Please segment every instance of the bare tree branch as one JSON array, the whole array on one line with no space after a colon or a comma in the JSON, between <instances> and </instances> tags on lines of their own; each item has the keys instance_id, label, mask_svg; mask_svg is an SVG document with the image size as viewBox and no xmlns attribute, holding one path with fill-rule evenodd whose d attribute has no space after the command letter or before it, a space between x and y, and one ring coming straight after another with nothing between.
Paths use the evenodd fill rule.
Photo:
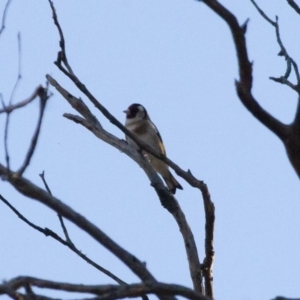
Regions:
<instances>
[{"instance_id":1,"label":"bare tree branch","mask_svg":"<svg viewBox=\"0 0 300 300\"><path fill-rule=\"evenodd\" d=\"M276 22L275 22L269 18L266 14L257 4L254 0L250 0L255 7L264 19L268 21L272 26L276 27Z\"/></svg>"},{"instance_id":2,"label":"bare tree branch","mask_svg":"<svg viewBox=\"0 0 300 300\"><path fill-rule=\"evenodd\" d=\"M55 63L61 71L73 81L73 82L104 115L107 119L125 133L129 137L137 143L144 150L165 161L170 167L174 169L176 173L184 178L188 178L189 183L193 182L192 186L200 188L205 201L208 199L207 206L213 206L207 189L206 185L201 182L192 176L190 172L185 172L160 153L157 153L148 145L139 140L133 133L128 130L113 116L97 100L89 91L86 87L77 77L74 73L69 71L69 64L67 60L67 55L65 51L65 41L62 30L59 24L56 12L52 2L49 0L53 15L54 22L58 29L60 37L61 50L58 55L58 59ZM202 273L195 242L191 231L179 206L178 201L174 202L173 199L165 189L157 189L155 183L150 180L152 184L155 188L163 206L173 215L182 231L180 232L185 232L183 238L193 242L191 243L193 244L185 242L190 268L191 275L195 290L203 293L202 278ZM87 128L104 141L114 146L119 145L118 143L113 143L109 141L112 136L102 129L101 124L97 121L95 125L95 119L81 99L77 99L61 87L47 74L47 78L51 84L57 88L58 90L72 106L84 116L86 120L79 117L65 114L65 116L79 123ZM213 219L214 221L214 209L210 209L213 215ZM209 226L213 229L213 222ZM212 264L212 260L209 269L211 270ZM211 247L213 244L211 241ZM82 111L79 110L80 107ZM99 137L99 132L101 133Z\"/></svg>"},{"instance_id":3,"label":"bare tree branch","mask_svg":"<svg viewBox=\"0 0 300 300\"><path fill-rule=\"evenodd\" d=\"M283 56L285 59L287 63L287 69L284 76L278 77L280 78L270 77L270 79L271 79L282 84L286 84L287 85L294 90L299 94L300 94L300 77L298 67L296 63L293 59L288 53L282 41L280 34L278 19L277 15L276 17L276 21L275 22L271 20L257 4L254 0L250 0L264 19L268 21L275 28L277 41L280 48L279 56ZM296 76L297 81L296 85L292 84L288 79L291 73L292 67L294 71Z\"/></svg>"},{"instance_id":4,"label":"bare tree branch","mask_svg":"<svg viewBox=\"0 0 300 300\"><path fill-rule=\"evenodd\" d=\"M214 241L214 235L215 213L215 208L213 203L210 199L209 191L206 189L206 198L204 198L205 218L206 218L205 227L205 257L203 263L203 273L205 281L205 287L206 295L214 299L213 278L213 273L212 271L214 259L214 255L215 253L213 245Z\"/></svg>"},{"instance_id":5,"label":"bare tree branch","mask_svg":"<svg viewBox=\"0 0 300 300\"><path fill-rule=\"evenodd\" d=\"M280 296L278 296L273 299L271 300L300 300L300 298L291 298Z\"/></svg>"},{"instance_id":6,"label":"bare tree branch","mask_svg":"<svg viewBox=\"0 0 300 300\"><path fill-rule=\"evenodd\" d=\"M216 0L203 0L198 2L203 2L226 22L230 29L236 50L239 69L239 79L236 83L236 87L237 93L241 101L251 114L274 133L282 140L287 136L287 129L285 125L271 115L258 104L251 92L253 80L252 75L252 64L249 60L247 50L245 37L243 28L239 24L236 17L232 13Z\"/></svg>"},{"instance_id":7,"label":"bare tree branch","mask_svg":"<svg viewBox=\"0 0 300 300\"><path fill-rule=\"evenodd\" d=\"M2 18L2 24L0 30L0 37L5 28L6 15L7 15L8 8L12 1L13 0L8 0L6 3L3 13Z\"/></svg>"},{"instance_id":8,"label":"bare tree branch","mask_svg":"<svg viewBox=\"0 0 300 300\"><path fill-rule=\"evenodd\" d=\"M0 197L1 201L5 203L19 218L31 227L40 232L44 234L46 235L44 236L51 236L48 231L50 230L44 229L36 225L31 222L26 218L15 208L0 194ZM52 236L54 238L63 244L66 245L66 242L59 237L59 236L54 233Z\"/></svg>"},{"instance_id":9,"label":"bare tree branch","mask_svg":"<svg viewBox=\"0 0 300 300\"><path fill-rule=\"evenodd\" d=\"M74 74L68 62L67 55L66 57L65 41L64 37L63 32L59 23L58 20L55 8L52 0L48 0L53 14L53 19L56 26L59 32L60 40L59 44L62 51L59 52L58 55L57 61L61 62L62 61L63 61L67 69L70 74Z\"/></svg>"},{"instance_id":10,"label":"bare tree branch","mask_svg":"<svg viewBox=\"0 0 300 300\"><path fill-rule=\"evenodd\" d=\"M117 257L135 273L140 278L144 281L156 280L154 278L146 268L144 264L131 254L117 244L96 226L84 217L62 202L53 196L49 195L48 193L21 176L17 173L9 172L9 176L7 176L7 170L4 166L0 164L0 177L3 177L10 182L13 187L23 195L38 201L61 215L73 223L87 233L106 248Z\"/></svg>"},{"instance_id":11,"label":"bare tree branch","mask_svg":"<svg viewBox=\"0 0 300 300\"><path fill-rule=\"evenodd\" d=\"M300 94L300 76L298 66L296 62L291 58L283 44L280 35L278 21L278 17L276 17L276 22L270 22L275 27L276 33L277 41L280 47L280 51L278 55L284 57L287 64L287 68L284 76L278 78L270 77L270 79L280 83L288 86L298 93L298 103L296 112L294 120L291 125L286 125L283 127L284 131L281 139L283 142L287 152L288 157L298 176L300 179L300 158L299 154L300 150ZM296 77L297 83L293 85L288 79L292 69L293 69ZM254 0L251 1L266 20L269 21L269 18L264 17L267 15L261 13L262 10L257 5ZM288 1L290 5L294 3L295 4L293 8L297 10L296 4L292 1Z\"/></svg>"},{"instance_id":12,"label":"bare tree branch","mask_svg":"<svg viewBox=\"0 0 300 300\"><path fill-rule=\"evenodd\" d=\"M8 147L8 133L9 123L10 113L7 113L5 122L4 135L4 144L5 156L6 166L9 171L10 169L10 159Z\"/></svg>"},{"instance_id":13,"label":"bare tree branch","mask_svg":"<svg viewBox=\"0 0 300 300\"><path fill-rule=\"evenodd\" d=\"M58 216L66 239L66 243L62 243L67 246L78 255L86 261L97 269L111 278L121 285L126 285L128 284L109 271L96 263L90 259L79 250L74 244L71 240L70 238L67 230L62 217L59 213ZM46 181L44 171L38 176L40 176L44 184L46 189L52 197L52 193ZM148 300L147 297L143 300Z\"/></svg>"},{"instance_id":14,"label":"bare tree branch","mask_svg":"<svg viewBox=\"0 0 300 300\"><path fill-rule=\"evenodd\" d=\"M5 103L1 94L1 99L3 107L3 109L7 112L6 117L4 135L4 143L5 155L6 165L9 171L10 167L10 158L8 148L8 132L10 116L10 112L7 111ZM16 91L18 86L21 79L21 36L19 32L17 36L18 38L18 72L17 79L13 88L10 98L8 106L11 106L12 104L13 97ZM10 1L8 1L5 8L3 18L3 25L4 23L6 14ZM1 35L1 30L0 33Z\"/></svg>"},{"instance_id":15,"label":"bare tree branch","mask_svg":"<svg viewBox=\"0 0 300 300\"><path fill-rule=\"evenodd\" d=\"M46 87L45 89L41 87L38 91L38 95L40 99L40 104L39 117L36 129L33 136L26 156L23 164L17 172L21 176L29 165L35 149L36 147L40 131L43 118L46 105L47 101L49 97L48 93L48 89Z\"/></svg>"},{"instance_id":16,"label":"bare tree branch","mask_svg":"<svg viewBox=\"0 0 300 300\"><path fill-rule=\"evenodd\" d=\"M211 298L202 295L188 288L179 285L156 282L148 282L141 284L135 284L119 286L115 285L88 285L64 283L46 280L30 277L22 276L10 280L0 285L0 295L6 293L7 287L11 290L15 291L27 285L33 287L43 288L70 292L85 293L93 294L101 297L96 299L110 300L115 299L122 299L128 297L137 297L149 294L155 294L159 296L176 296L174 295L182 296L188 299L195 300L210 300Z\"/></svg>"},{"instance_id":17,"label":"bare tree branch","mask_svg":"<svg viewBox=\"0 0 300 300\"><path fill-rule=\"evenodd\" d=\"M0 114L3 113L10 113L15 110L23 107L30 103L39 96L40 88L41 90L42 86L38 86L30 97L24 100L23 100L16 104L13 104L6 106L5 103L1 103L4 104L2 109L0 109Z\"/></svg>"},{"instance_id":18,"label":"bare tree branch","mask_svg":"<svg viewBox=\"0 0 300 300\"><path fill-rule=\"evenodd\" d=\"M73 243L70 238L66 227L63 220L62 216L58 214L58 217L62 228L67 242L71 244L73 244ZM51 196L52 196L52 193L46 181L45 177L45 173L44 171L38 176L40 176L43 182L46 189Z\"/></svg>"},{"instance_id":19,"label":"bare tree branch","mask_svg":"<svg viewBox=\"0 0 300 300\"><path fill-rule=\"evenodd\" d=\"M180 207L177 201L164 186L161 180L153 169L152 170L159 179L162 185L160 188L156 188L156 183L151 181L151 177L148 176L153 187L155 188L163 206L173 215L179 227L183 237L189 262L190 272L195 290L199 292L204 293L202 285L202 272L197 249L192 232ZM50 84L54 86L70 104L75 109L85 118L83 118L69 114L64 114L65 117L71 120L82 125L96 135L97 137L115 147L121 151L123 151L120 145L121 141L104 130L98 121L81 99L76 98L63 88L49 75L46 76ZM147 161L143 159L143 161L149 169ZM138 163L135 158L128 155ZM142 167L147 175L147 168L146 170ZM132 151L137 152L133 148ZM160 193L163 189L164 193Z\"/></svg>"},{"instance_id":20,"label":"bare tree branch","mask_svg":"<svg viewBox=\"0 0 300 300\"><path fill-rule=\"evenodd\" d=\"M18 42L18 72L16 81L11 94L9 102L9 106L12 105L13 98L22 77L21 68L22 59L21 56L22 53L21 48L21 34L19 31L17 36Z\"/></svg>"},{"instance_id":21,"label":"bare tree branch","mask_svg":"<svg viewBox=\"0 0 300 300\"><path fill-rule=\"evenodd\" d=\"M296 4L294 0L287 0L288 4L299 14L300 14L300 7Z\"/></svg>"},{"instance_id":22,"label":"bare tree branch","mask_svg":"<svg viewBox=\"0 0 300 300\"><path fill-rule=\"evenodd\" d=\"M2 200L19 218L31 227L36 230L42 233L47 237L49 236L51 237L63 245L66 246L79 256L88 263L121 285L126 283L115 275L106 269L96 263L92 260L90 259L84 254L72 243L70 243L67 239L66 241L62 239L59 235L52 230L47 228L43 228L39 226L38 226L31 222L26 218L14 207L0 194L0 200Z\"/></svg>"},{"instance_id":23,"label":"bare tree branch","mask_svg":"<svg viewBox=\"0 0 300 300\"><path fill-rule=\"evenodd\" d=\"M5 106L4 100L3 99L1 94L1 100L3 108L4 109L0 109L0 114L3 113L7 113L6 118L4 132L4 146L5 156L6 166L9 171L10 169L10 159L8 147L8 133L9 123L10 113L15 110L19 108L21 108L25 106L31 102L38 97L43 89L43 87L39 86L30 97L16 104L10 104L9 106Z\"/></svg>"}]
</instances>

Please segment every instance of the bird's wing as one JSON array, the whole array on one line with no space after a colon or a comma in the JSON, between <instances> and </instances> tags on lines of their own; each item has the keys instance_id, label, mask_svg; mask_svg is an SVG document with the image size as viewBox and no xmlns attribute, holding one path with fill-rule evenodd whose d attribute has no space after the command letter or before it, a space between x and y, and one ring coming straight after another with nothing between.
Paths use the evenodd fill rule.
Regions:
<instances>
[{"instance_id":1,"label":"bird's wing","mask_svg":"<svg viewBox=\"0 0 300 300\"><path fill-rule=\"evenodd\" d=\"M157 128L154 124L154 123L150 121L151 125L155 131L155 132L159 139L159 148L161 149L159 149L162 154L166 155L166 151L164 146L162 138Z\"/></svg>"}]
</instances>

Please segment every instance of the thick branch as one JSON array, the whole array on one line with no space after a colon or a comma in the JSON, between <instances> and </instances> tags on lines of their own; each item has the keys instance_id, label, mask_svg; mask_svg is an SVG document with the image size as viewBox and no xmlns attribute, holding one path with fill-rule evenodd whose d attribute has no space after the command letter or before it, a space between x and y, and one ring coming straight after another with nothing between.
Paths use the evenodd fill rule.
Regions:
<instances>
[{"instance_id":1,"label":"thick branch","mask_svg":"<svg viewBox=\"0 0 300 300\"><path fill-rule=\"evenodd\" d=\"M162 182L158 184L163 186L161 188L157 188L155 183L152 183L158 195L163 206L172 214L176 221L178 225L183 238L188 260L189 264L190 272L195 291L197 291L202 294L204 294L204 290L202 284L202 270L200 262L196 245L193 234L188 224L184 214L177 200L165 188ZM85 127L89 130L93 132L95 135L103 140L99 131L84 119L80 117L69 114L64 114L65 117ZM144 163L152 168L142 157ZM154 171L153 176L158 176ZM135 151L134 149L131 150Z\"/></svg>"},{"instance_id":2,"label":"thick branch","mask_svg":"<svg viewBox=\"0 0 300 300\"><path fill-rule=\"evenodd\" d=\"M201 271L199 259L196 257L197 251L193 236L185 219L182 223L178 222L178 216L184 217L183 211L175 213L178 209L178 203L173 202L173 196L169 201L170 194L164 187L162 182L155 172L153 173L149 173L149 167L154 171L144 159L140 161L140 155L136 156L136 152L133 148L127 154L125 148L124 141L121 141L104 130L96 118L91 113L82 100L76 98L60 86L51 76L47 75L48 80L61 94L71 105L75 109L86 118L89 122L81 118L68 114L63 115L84 126L91 131L98 137L109 144L130 156L134 160L144 169L153 186L154 186L163 206L167 208L172 213L183 232L189 231L189 235L183 235L190 265L191 274L195 287L198 286L197 290L203 289L201 283L199 282ZM133 135L138 144L142 144L143 149L161 159L174 169L176 173L187 181L192 186L200 189L202 194L205 205L206 227L210 232L206 235L206 245L211 245L206 248L206 258L205 260L207 263L205 267L206 272L208 281L210 282L212 288L212 277L211 273L213 258L213 248L214 212L214 206L211 200L209 192L205 183L196 179L190 172L186 172L170 160L161 154L156 152L149 146L138 139ZM123 130L124 126L120 124ZM185 224L184 229L183 224Z\"/></svg>"},{"instance_id":3,"label":"thick branch","mask_svg":"<svg viewBox=\"0 0 300 300\"><path fill-rule=\"evenodd\" d=\"M209 300L210 298L204 296L188 288L179 285L171 284L166 284L158 282L149 282L142 284L134 284L125 286L109 285L86 285L57 282L30 277L24 277L15 278L1 285L0 286L0 294L6 294L6 287L8 287L12 290L17 290L28 285L34 287L65 291L69 292L86 293L95 294L93 295L101 296L101 299L106 300L120 299L128 297L136 297L148 294L155 294L159 296L176 296L174 295L182 296L188 299L195 300Z\"/></svg>"},{"instance_id":4,"label":"thick branch","mask_svg":"<svg viewBox=\"0 0 300 300\"><path fill-rule=\"evenodd\" d=\"M300 14L300 7L293 1L295 0L287 0L288 4L299 14Z\"/></svg>"},{"instance_id":5,"label":"thick branch","mask_svg":"<svg viewBox=\"0 0 300 300\"><path fill-rule=\"evenodd\" d=\"M251 114L274 133L281 139L284 139L286 136L286 129L285 125L271 115L260 106L253 96L251 91L253 79L252 78L252 65L249 60L247 50L243 26L239 26L238 22L236 18L232 13L216 0L203 0L203 2L209 7L226 22L229 27L233 37L234 43L236 50L239 69L239 81L236 82L237 93L241 101Z\"/></svg>"},{"instance_id":6,"label":"thick branch","mask_svg":"<svg viewBox=\"0 0 300 300\"><path fill-rule=\"evenodd\" d=\"M83 230L105 247L116 256L125 264L140 278L144 281L150 280L155 280L154 278L146 268L143 263L117 244L108 236L92 223L84 217L62 202L58 199L52 196L28 180L18 175L17 173L9 172L9 176L6 175L8 171L4 166L0 164L0 177L2 176L5 178L23 195L36 200L60 214Z\"/></svg>"},{"instance_id":7,"label":"thick branch","mask_svg":"<svg viewBox=\"0 0 300 300\"><path fill-rule=\"evenodd\" d=\"M142 146L141 149L146 151L163 160L168 163L168 159L161 154L156 152L149 146L141 141L131 132L124 127L115 117L111 115L105 107L101 105L93 95L89 91L86 87L77 77L72 71L67 60L67 55L65 49L65 41L62 30L58 21L55 9L52 2L49 0L52 9L54 22L59 31L61 50L58 55L58 59L55 63L60 70L73 81L73 82L103 114L107 118L116 126L140 146ZM154 186L163 206L167 208L174 216L180 228L182 233L187 232L183 236L190 265L190 270L195 290L203 293L201 268L193 235L177 202L170 199L175 199L170 193L166 193L166 189L157 188L155 184L151 181L152 185ZM86 115L86 108L84 108L84 113L80 112L90 124L73 116L73 120L78 122L85 126L95 134L97 135L97 132L104 132L99 123L99 122L95 124L94 116L89 117L90 114ZM76 99L68 93L67 98L62 88L58 89L62 94L70 103L73 107L79 111L76 106L83 106L80 98L79 101L72 101ZM194 181L194 177L185 172L185 176L193 177L189 179ZM64 115L71 118L71 115ZM47 77L50 82L49 74ZM58 84L53 82L54 86ZM211 202L207 205L213 205ZM94 129L92 128L96 128L96 134ZM175 206L177 210L173 210ZM209 226L213 228L210 224ZM207 190L206 185L205 188ZM211 269L212 264L210 266Z\"/></svg>"},{"instance_id":8,"label":"thick branch","mask_svg":"<svg viewBox=\"0 0 300 300\"><path fill-rule=\"evenodd\" d=\"M123 141L121 141L112 135L105 131L98 121L81 99L76 98L59 85L51 76L47 75L47 78L52 86L53 85L70 104L75 109L86 119L69 114L64 114L65 117L85 127L102 140L123 152L134 160L143 168L151 182L151 184L155 189L160 199L162 204L174 217L179 227L183 237L189 263L191 275L195 290L203 293L201 265L199 259L197 249L192 232L180 207L178 202L165 187L157 174L151 166L136 150L129 147L127 143L123 144ZM135 155L131 155L133 151ZM151 174L149 173L149 169L151 170Z\"/></svg>"},{"instance_id":9,"label":"thick branch","mask_svg":"<svg viewBox=\"0 0 300 300\"><path fill-rule=\"evenodd\" d=\"M41 233L48 237L49 236L63 245L66 246L84 260L91 265L115 281L120 284L126 284L125 282L113 274L109 271L93 261L84 254L72 243L67 239L66 241L62 239L59 235L52 230L48 228L43 228L31 222L25 217L14 207L0 194L0 200L4 202L19 218L31 227Z\"/></svg>"}]
</instances>

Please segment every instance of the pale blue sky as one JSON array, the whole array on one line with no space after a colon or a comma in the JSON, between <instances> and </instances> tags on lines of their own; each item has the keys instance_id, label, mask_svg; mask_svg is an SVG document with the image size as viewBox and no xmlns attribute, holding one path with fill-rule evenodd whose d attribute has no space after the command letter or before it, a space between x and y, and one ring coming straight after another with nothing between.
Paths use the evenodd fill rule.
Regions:
<instances>
[{"instance_id":1,"label":"pale blue sky","mask_svg":"<svg viewBox=\"0 0 300 300\"><path fill-rule=\"evenodd\" d=\"M164 0L149 1L127 0L56 1L55 6L65 37L69 61L78 76L103 105L120 120L124 120L123 110L135 102L143 104L162 134L169 157L184 169L191 169L194 175L208 184L216 209L214 284L216 299L270 299L278 294L298 298L300 294L300 217L300 182L289 163L282 145L276 137L253 118L240 102L234 90L234 80L237 76L237 64L231 36L225 24L202 3L196 1ZM192 287L183 243L175 221L161 205L142 170L124 155L97 139L85 129L63 118L62 113L75 111L53 89L54 95L48 103L39 143L31 164L24 176L42 187L38 174L45 170L47 180L54 195L87 217L122 246L143 261L158 280ZM49 73L74 95L84 97L53 63L59 50L57 30L54 26L48 0L13 0L7 16L6 29L0 39L0 91L8 102L17 74L17 32L22 32L22 80L14 98L16 102L28 97L38 85L45 82L45 74ZM63 246L31 229L16 217L7 207L0 203L1 237L0 257L1 281L20 275L27 275L73 283L98 284L113 283L110 279L93 269ZM287 123L293 120L297 97L290 89L270 81L268 76L281 76L285 71L284 59L276 55L279 51L273 28L262 19L249 1L228 0L221 2L236 14L241 24L250 17L247 35L250 59L254 61L254 94L258 101L276 117ZM12 168L17 169L23 161L38 115L38 105L35 101L27 107L12 114L9 135L9 147ZM259 0L260 4L272 19L279 14L282 38L291 55L297 60L300 47L299 31L300 17L283 1ZM114 257L67 221L70 235L80 250L128 283L137 282L137 278ZM18 194L6 182L0 182L0 192L29 219L39 225L61 232L56 214L37 203ZM196 239L201 261L204 256L204 221L202 199L198 191L190 187L179 177L184 190L177 193L177 198L185 212ZM106 129L122 139L124 135L90 105ZM4 162L4 149L2 145L0 161ZM0 125L2 129L5 117L0 115ZM0 0L1 13L6 1Z\"/></svg>"}]
</instances>

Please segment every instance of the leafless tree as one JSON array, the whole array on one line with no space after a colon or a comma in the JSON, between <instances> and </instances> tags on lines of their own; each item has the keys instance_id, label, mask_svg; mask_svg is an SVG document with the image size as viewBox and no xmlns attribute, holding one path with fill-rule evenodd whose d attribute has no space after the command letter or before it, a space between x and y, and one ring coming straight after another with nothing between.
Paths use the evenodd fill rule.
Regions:
<instances>
[{"instance_id":1,"label":"leafless tree","mask_svg":"<svg viewBox=\"0 0 300 300\"><path fill-rule=\"evenodd\" d=\"M168 158L156 151L140 140L123 126L87 88L73 70L67 56L66 43L53 2L49 0L49 4L53 15L53 20L59 35L60 47L55 64L62 73L70 79L73 83L102 114L122 132L133 140L144 150L167 163L170 167L192 187L199 189L202 196L205 215L205 258L200 259L193 235L185 216L177 200L168 190L152 167L139 152L132 148L123 140L116 137L105 130L83 100L73 95L63 87L52 76L46 75L47 83L45 87L39 85L30 97L13 105L11 101L6 105L3 99L0 114L6 114L6 124L4 130L4 145L6 161L0 165L0 175L2 179L11 185L21 194L41 203L58 214L64 234L63 238L49 228L43 228L33 223L14 207L4 195L0 195L0 199L22 220L31 227L67 247L92 266L115 281L117 285L78 285L67 283L57 282L30 277L19 277L8 280L0 285L0 295L7 295L14 299L50 299L49 297L35 293L32 288L36 287L88 294L92 295L90 299L116 299L128 297L141 297L147 300L147 295L154 294L161 299L173 299L177 296L181 296L191 299L209 299L214 298L212 269L214 258L214 250L213 246L214 234L215 209L206 184L202 181L195 178L190 170L185 171ZM124 249L108 236L99 228L82 215L52 195L51 191L46 181L44 173L40 174L45 190L26 179L23 174L28 167L34 153L39 136L47 100L51 97L48 82L80 115L64 114L64 117L84 127L101 140L124 153L142 168L152 185L162 206L172 215L180 228L188 260L190 274L193 284L193 289L182 286L158 282L145 266L143 262ZM239 78L236 82L237 93L242 103L253 115L257 119L279 137L284 144L291 163L300 177L300 147L299 128L300 110L299 101L295 118L292 124L283 124L262 108L252 94L252 65L248 58L246 42L247 21L241 26L234 15L219 2L215 0L201 0L205 4L225 21L230 28L235 46L239 69ZM10 113L29 104L36 99L40 99L40 107L37 125L23 163L17 171L11 171L7 146L7 139ZM81 252L72 241L64 224L64 219L69 220L117 257L135 274L140 278L141 283L135 284L129 284L101 266ZM274 81L288 86L296 92L299 100L300 91L300 77L296 62L290 57L281 40L280 36L278 19L272 20L251 0L259 12L275 29L276 37L281 50L280 55L285 58L287 66L285 74L279 78L269 77ZM2 20L1 35L5 27L5 19L11 0L6 5ZM299 14L300 9L293 0L287 0L290 6ZM289 78L293 71L296 76L296 83L292 83Z\"/></svg>"}]
</instances>

